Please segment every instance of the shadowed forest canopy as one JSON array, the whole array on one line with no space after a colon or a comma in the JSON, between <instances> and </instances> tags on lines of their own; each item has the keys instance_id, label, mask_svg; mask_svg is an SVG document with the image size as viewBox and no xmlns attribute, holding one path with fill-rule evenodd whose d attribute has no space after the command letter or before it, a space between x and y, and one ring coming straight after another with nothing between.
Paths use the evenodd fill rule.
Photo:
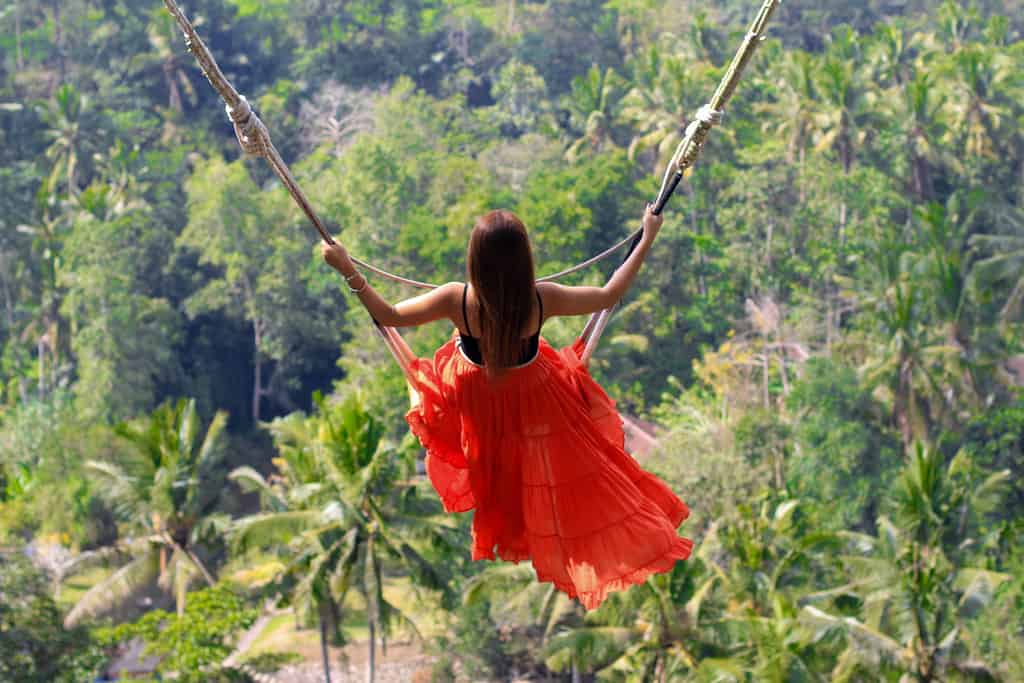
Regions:
<instances>
[{"instance_id":1,"label":"shadowed forest canopy","mask_svg":"<svg viewBox=\"0 0 1024 683\"><path fill-rule=\"evenodd\" d=\"M22 681L74 680L129 635L152 640L219 608L237 630L271 597L326 642L370 642L411 632L396 586L416 587L416 614L436 669L501 681L517 673L622 681L941 681L1024 680L1024 484L1024 166L1024 1L784 1L700 161L675 195L647 264L616 314L590 369L623 411L649 424L658 443L644 464L663 476L694 511L682 531L698 543L694 558L585 617L521 568L475 566L467 561L467 519L441 516L435 495L416 473L417 450L401 417L409 402L403 378L338 276L323 263L305 219L263 161L242 158L220 99L202 76L160 0L6 0L0 3L0 552L32 556L0 567L0 581L37 597L0 610L0 681L9 655L36 657ZM431 282L463 280L466 243L475 218L494 207L512 209L529 228L541 275L575 264L633 231L681 134L712 93L759 4L756 0L388 0L192 0L182 6L232 82L253 104L317 211L353 254L393 271ZM8 646L3 627L20 617L47 626L37 637L94 658ZM403 333L418 354L428 356L452 331L440 323ZM571 343L581 321L554 319L543 330L554 345ZM612 261L574 276L575 284L600 284ZM371 280L392 301L416 293L391 282ZM164 660L165 673L183 674L188 653ZM139 620L142 594L160 609ZM92 618L128 625L97 631ZM347 512L374 508L375 521Z\"/></svg>"}]
</instances>

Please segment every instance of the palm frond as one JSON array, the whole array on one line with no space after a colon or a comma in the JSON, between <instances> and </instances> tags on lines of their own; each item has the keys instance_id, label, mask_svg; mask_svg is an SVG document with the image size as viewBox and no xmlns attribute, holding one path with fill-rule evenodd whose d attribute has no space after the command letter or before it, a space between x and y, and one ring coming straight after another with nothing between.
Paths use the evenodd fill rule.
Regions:
<instances>
[{"instance_id":1,"label":"palm frond","mask_svg":"<svg viewBox=\"0 0 1024 683\"><path fill-rule=\"evenodd\" d=\"M849 638L851 643L856 650L873 663L888 662L909 668L913 660L913 653L892 638L851 617L837 617L806 604L801 611L801 621L813 628L823 626L840 628Z\"/></svg>"},{"instance_id":2,"label":"palm frond","mask_svg":"<svg viewBox=\"0 0 1024 683\"><path fill-rule=\"evenodd\" d=\"M82 596L65 618L65 626L69 628L83 621L105 613L144 586L153 582L159 575L159 561L157 549L153 546L149 552L142 554L115 572L109 577L94 586Z\"/></svg>"},{"instance_id":3,"label":"palm frond","mask_svg":"<svg viewBox=\"0 0 1024 683\"><path fill-rule=\"evenodd\" d=\"M252 515L238 520L231 529L231 539L234 546L241 551L250 548L267 547L276 544L285 545L297 534L317 525L322 519L320 511L314 510L297 510L295 511L273 512Z\"/></svg>"}]
</instances>

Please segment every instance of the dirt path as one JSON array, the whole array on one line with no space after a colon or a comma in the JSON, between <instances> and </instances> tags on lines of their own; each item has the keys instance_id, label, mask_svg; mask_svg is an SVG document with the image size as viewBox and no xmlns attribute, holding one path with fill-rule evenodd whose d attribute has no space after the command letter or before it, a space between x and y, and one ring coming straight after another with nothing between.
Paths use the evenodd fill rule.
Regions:
<instances>
[{"instance_id":1,"label":"dirt path","mask_svg":"<svg viewBox=\"0 0 1024 683\"><path fill-rule=\"evenodd\" d=\"M412 683L429 681L432 660L417 643L395 643L388 646L386 657L378 649L376 683ZM331 683L352 683L365 680L365 665L368 653L366 642L351 644L345 648L346 665L341 665L341 649L331 649ZM323 683L324 679L319 651L309 652L299 648L298 652L307 660L301 664L286 667L274 674L275 678L283 683Z\"/></svg>"}]
</instances>

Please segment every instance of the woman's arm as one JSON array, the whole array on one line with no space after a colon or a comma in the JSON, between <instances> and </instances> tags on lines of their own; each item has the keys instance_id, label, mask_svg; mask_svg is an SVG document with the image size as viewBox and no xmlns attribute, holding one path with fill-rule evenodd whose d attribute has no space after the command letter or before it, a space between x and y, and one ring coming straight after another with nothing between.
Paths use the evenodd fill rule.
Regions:
<instances>
[{"instance_id":1,"label":"woman's arm","mask_svg":"<svg viewBox=\"0 0 1024 683\"><path fill-rule=\"evenodd\" d=\"M420 325L446 318L455 320L455 312L459 305L462 286L458 283L449 283L418 296L393 305L384 300L372 287L363 275L359 274L345 249L339 244L330 245L322 244L322 252L325 260L343 276L351 289L358 297L373 318L384 326L393 327L408 327Z\"/></svg>"},{"instance_id":2,"label":"woman's arm","mask_svg":"<svg viewBox=\"0 0 1024 683\"><path fill-rule=\"evenodd\" d=\"M603 287L586 286L576 287L565 286L550 282L541 283L538 287L544 301L544 309L547 317L558 316L568 316L588 314L611 307L619 301L633 282L663 222L663 217L652 214L648 205L643 218L644 231L640 242L623 264L617 270Z\"/></svg>"}]
</instances>

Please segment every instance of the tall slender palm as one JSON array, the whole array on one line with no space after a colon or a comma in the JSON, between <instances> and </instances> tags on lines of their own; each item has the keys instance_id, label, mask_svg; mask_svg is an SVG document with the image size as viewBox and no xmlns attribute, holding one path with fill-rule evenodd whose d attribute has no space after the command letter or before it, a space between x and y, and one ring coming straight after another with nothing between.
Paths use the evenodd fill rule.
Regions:
<instances>
[{"instance_id":1,"label":"tall slender palm","mask_svg":"<svg viewBox=\"0 0 1024 683\"><path fill-rule=\"evenodd\" d=\"M866 84L861 51L856 34L848 27L843 27L836 32L817 73L816 88L819 104L815 119L818 151L831 150L835 152L845 175L849 175L860 150L868 140L873 123L874 111ZM838 237L841 244L845 241L848 208L845 199L840 202Z\"/></svg>"},{"instance_id":2,"label":"tall slender palm","mask_svg":"<svg viewBox=\"0 0 1024 683\"><path fill-rule=\"evenodd\" d=\"M153 71L160 71L167 89L168 105L173 111L182 112L185 97L193 106L196 102L197 94L189 77L189 73L185 68L187 55L182 55L175 44L178 38L175 24L169 15L163 12L156 21L147 28L147 35L152 52L141 57L153 60Z\"/></svg>"},{"instance_id":3,"label":"tall slender palm","mask_svg":"<svg viewBox=\"0 0 1024 683\"><path fill-rule=\"evenodd\" d=\"M950 118L950 129L945 141L955 149L961 149L967 158L966 168L975 170L973 175L977 178L977 165L987 159L999 160L1000 152L1011 137L1001 129L1015 125L1014 117L1022 112L1018 99L1022 92L1019 69L1014 59L1003 51L979 44L970 44L955 52L948 60L944 73L951 84L953 95L947 102L947 111Z\"/></svg>"},{"instance_id":4,"label":"tall slender palm","mask_svg":"<svg viewBox=\"0 0 1024 683\"><path fill-rule=\"evenodd\" d=\"M936 170L945 167L958 171L962 169L962 162L945 147L935 143L945 137L947 128L943 112L947 99L932 74L922 71L916 73L900 90L896 99L897 107L893 121L904 137L910 170L910 189L920 200L930 200L934 195Z\"/></svg>"},{"instance_id":5,"label":"tall slender palm","mask_svg":"<svg viewBox=\"0 0 1024 683\"><path fill-rule=\"evenodd\" d=\"M341 638L342 607L352 588L364 598L369 629L367 681L374 680L377 641L385 648L393 628L400 625L416 630L414 624L398 607L385 598L382 577L385 566L396 566L414 577L421 585L443 590L444 576L414 547L421 540L454 545L449 529L434 520L441 508L417 496L415 485L403 478L402 452L384 438L383 426L368 413L356 396L334 405L317 396L317 415L308 417L298 414L274 421L270 427L280 456L275 462L278 470L269 480L250 468L236 469L230 477L249 490L260 492L265 511L239 520L234 527L234 542L241 548L258 546L282 549L290 558L278 581L280 588L298 609L318 617L326 678L329 674L327 641Z\"/></svg>"},{"instance_id":6,"label":"tall slender palm","mask_svg":"<svg viewBox=\"0 0 1024 683\"><path fill-rule=\"evenodd\" d=\"M866 48L876 83L879 87L885 88L902 86L909 80L915 69L915 62L923 39L920 34L910 34L902 22L890 21L879 23Z\"/></svg>"},{"instance_id":7,"label":"tall slender palm","mask_svg":"<svg viewBox=\"0 0 1024 683\"><path fill-rule=\"evenodd\" d=\"M897 152L905 155L908 173L907 184L913 196L920 200L930 200L934 197L935 172L945 166L959 173L962 169L960 160L939 142L947 133L945 110L948 99L947 87L924 61L926 54L924 46L935 41L934 35L910 34L901 23L888 22L879 25L866 49L873 79L881 90L878 105L886 130L896 130L904 146Z\"/></svg>"},{"instance_id":8,"label":"tall slender palm","mask_svg":"<svg viewBox=\"0 0 1024 683\"><path fill-rule=\"evenodd\" d=\"M579 135L566 152L566 156L570 161L579 158L587 150L600 151L613 144L612 133L622 106L621 100L624 92L624 83L622 78L610 67L603 70L595 64L583 75L573 79L572 90L567 100L571 124L575 132Z\"/></svg>"},{"instance_id":9,"label":"tall slender palm","mask_svg":"<svg viewBox=\"0 0 1024 683\"><path fill-rule=\"evenodd\" d=\"M56 92L52 101L38 107L39 113L47 127L45 134L49 142L45 155L53 164L47 185L54 194L63 181L67 195L78 193L81 164L89 159L89 154L95 147L91 136L99 133L96 118L91 110L89 100L70 84L64 84Z\"/></svg>"},{"instance_id":10,"label":"tall slender palm","mask_svg":"<svg viewBox=\"0 0 1024 683\"><path fill-rule=\"evenodd\" d=\"M824 56L817 73L816 90L819 96L819 110L816 119L819 137L817 147L822 150L831 149L835 151L845 172L849 172L857 155L858 149L866 139L867 133L864 124L868 111L861 50L856 34L848 26L837 30L829 49Z\"/></svg>"},{"instance_id":11,"label":"tall slender palm","mask_svg":"<svg viewBox=\"0 0 1024 683\"><path fill-rule=\"evenodd\" d=\"M869 273L863 281L868 282L870 289L861 293L866 317L887 339L886 343L865 361L863 371L868 385L885 388L892 396L893 418L907 448L917 438L925 438L935 426L946 404L945 385L958 377L960 349L947 343L944 335L937 335L929 320L929 293L924 284L914 273L919 257L909 251L905 244L886 241L869 245Z\"/></svg>"},{"instance_id":12,"label":"tall slender palm","mask_svg":"<svg viewBox=\"0 0 1024 683\"><path fill-rule=\"evenodd\" d=\"M543 663L551 670L560 672L568 669L574 682L579 681L583 671L593 671L607 664L608 659L621 650L629 629L602 625L585 625L581 607L552 585L538 582L534 568L524 565L494 565L472 578L465 591L464 604L471 605L487 600L493 605L500 605L504 626L524 635L536 649L537 665Z\"/></svg>"},{"instance_id":13,"label":"tall slender palm","mask_svg":"<svg viewBox=\"0 0 1024 683\"><path fill-rule=\"evenodd\" d=\"M159 406L147 419L116 425L115 432L130 446L117 460L90 461L87 466L102 483L115 510L135 536L119 546L132 559L108 579L96 585L82 597L66 618L70 624L112 608L111 596L121 596L153 578L159 578L165 587L173 587L179 612L183 609L188 585L198 574L211 586L216 581L195 549L216 527L218 519L213 512L220 488L213 479L214 469L222 455L221 436L227 421L227 414L219 411L204 431L193 398Z\"/></svg>"},{"instance_id":14,"label":"tall slender palm","mask_svg":"<svg viewBox=\"0 0 1024 683\"><path fill-rule=\"evenodd\" d=\"M773 87L771 91L775 98L754 105L756 111L763 116L763 128L786 141L786 160L790 163L797 163L799 197L801 204L805 201L804 168L805 154L815 128L816 105L815 76L819 67L818 58L809 53L801 51L785 52L781 64L772 70Z\"/></svg>"}]
</instances>

